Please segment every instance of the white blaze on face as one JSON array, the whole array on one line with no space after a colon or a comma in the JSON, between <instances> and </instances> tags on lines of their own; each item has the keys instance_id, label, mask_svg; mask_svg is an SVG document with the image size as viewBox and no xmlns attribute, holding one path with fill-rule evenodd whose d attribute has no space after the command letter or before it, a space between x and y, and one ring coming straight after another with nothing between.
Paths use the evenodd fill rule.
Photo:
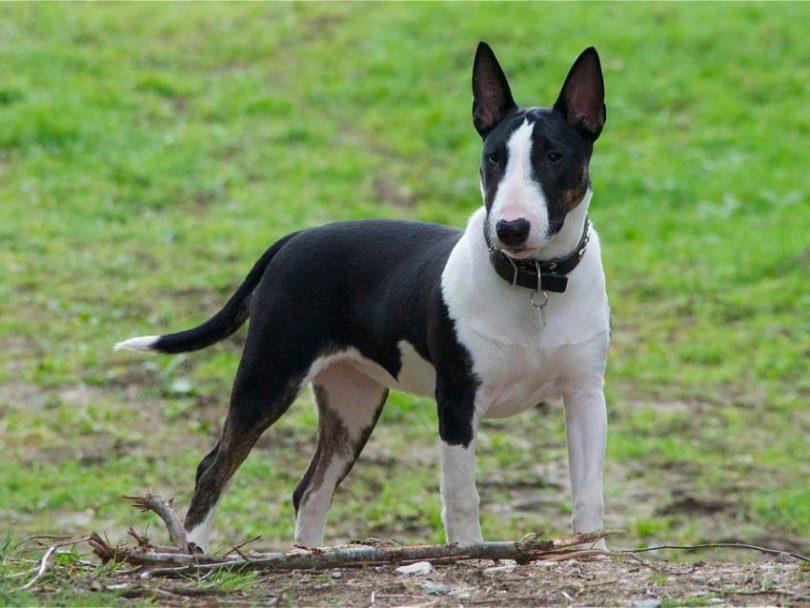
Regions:
<instances>
[{"instance_id":1,"label":"white blaze on face","mask_svg":"<svg viewBox=\"0 0 810 608\"><path fill-rule=\"evenodd\" d=\"M513 133L507 143L507 163L505 172L499 184L489 217L489 229L493 242L497 242L495 227L499 220L511 221L523 218L529 221L531 226L529 236L524 246L528 249L534 249L543 245L548 231L549 224L547 202L539 183L534 179L531 158L533 125L525 120Z\"/></svg>"}]
</instances>

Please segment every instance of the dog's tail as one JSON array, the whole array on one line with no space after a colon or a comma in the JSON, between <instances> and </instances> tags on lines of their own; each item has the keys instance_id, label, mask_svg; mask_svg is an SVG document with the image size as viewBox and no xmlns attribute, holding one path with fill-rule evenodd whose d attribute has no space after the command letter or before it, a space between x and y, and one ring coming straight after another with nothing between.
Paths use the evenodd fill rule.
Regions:
<instances>
[{"instance_id":1,"label":"dog's tail","mask_svg":"<svg viewBox=\"0 0 810 608\"><path fill-rule=\"evenodd\" d=\"M276 253L294 236L299 233L295 232L280 239L267 249L255 264L243 282L221 310L208 320L194 328L179 332L160 336L156 335L135 337L118 343L114 346L114 350L124 349L148 352L173 353L187 352L204 348L222 340L234 333L248 318L251 295L261 279L267 266Z\"/></svg>"}]
</instances>

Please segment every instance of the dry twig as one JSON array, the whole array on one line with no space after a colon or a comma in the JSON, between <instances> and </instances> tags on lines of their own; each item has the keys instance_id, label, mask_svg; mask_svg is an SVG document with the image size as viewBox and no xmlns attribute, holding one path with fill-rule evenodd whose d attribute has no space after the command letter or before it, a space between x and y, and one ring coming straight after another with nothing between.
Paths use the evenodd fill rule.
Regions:
<instances>
[{"instance_id":1,"label":"dry twig","mask_svg":"<svg viewBox=\"0 0 810 608\"><path fill-rule=\"evenodd\" d=\"M236 553L241 558L246 560L250 559L240 550L248 545L261 539L263 535L258 535L248 539L234 546L229 550L223 554L223 557L226 557L232 553Z\"/></svg>"},{"instance_id":2,"label":"dry twig","mask_svg":"<svg viewBox=\"0 0 810 608\"><path fill-rule=\"evenodd\" d=\"M801 554L754 545L750 544L734 542L718 542L716 543L706 543L691 545L669 545L667 544L647 547L631 550L624 550L612 551L612 553L623 554L639 553L667 549L692 551L701 549L716 548L727 548L753 550L772 555L786 555L805 562L810 562L810 558Z\"/></svg>"},{"instance_id":3,"label":"dry twig","mask_svg":"<svg viewBox=\"0 0 810 608\"><path fill-rule=\"evenodd\" d=\"M763 589L759 590L747 590L729 589L709 588L709 591L717 594L726 595L750 596L763 595L781 595L795 598L800 601L806 601L810 600L810 596L804 595L793 591L777 589L773 589L767 590Z\"/></svg>"},{"instance_id":4,"label":"dry twig","mask_svg":"<svg viewBox=\"0 0 810 608\"><path fill-rule=\"evenodd\" d=\"M50 566L50 560L52 556L58 549L62 547L74 545L78 543L88 541L91 537L84 537L80 538L75 538L51 545L45 552L42 557L36 574L30 581L18 589L21 590L26 590L32 588L46 573Z\"/></svg>"},{"instance_id":5,"label":"dry twig","mask_svg":"<svg viewBox=\"0 0 810 608\"><path fill-rule=\"evenodd\" d=\"M150 493L143 496L125 496L125 498L131 501L133 505L142 511L153 511L161 518L166 526L169 535L170 541L175 547L184 551L188 550L188 543L185 529L177 514L172 507L171 501L167 502L157 495Z\"/></svg>"},{"instance_id":6,"label":"dry twig","mask_svg":"<svg viewBox=\"0 0 810 608\"><path fill-rule=\"evenodd\" d=\"M19 589L22 590L27 590L36 584L43 576L46 572L49 566L49 562L50 558L57 548L57 545L52 545L47 549L42 558L40 564L37 574L26 584Z\"/></svg>"}]
</instances>

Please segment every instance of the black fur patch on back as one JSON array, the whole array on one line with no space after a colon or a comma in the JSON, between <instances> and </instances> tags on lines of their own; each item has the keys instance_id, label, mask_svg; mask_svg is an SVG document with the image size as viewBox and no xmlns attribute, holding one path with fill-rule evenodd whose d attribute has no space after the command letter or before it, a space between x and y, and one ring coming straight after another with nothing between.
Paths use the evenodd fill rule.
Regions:
<instances>
[{"instance_id":1,"label":"black fur patch on back","mask_svg":"<svg viewBox=\"0 0 810 608\"><path fill-rule=\"evenodd\" d=\"M461 235L460 231L434 224L381 220L336 223L303 231L287 242L271 260L252 297L250 314L251 324L244 357L249 358L258 386L276 385L282 377L297 377L306 373L313 361L320 355L353 348L398 379L401 367L400 343L404 340L411 344L420 356L435 366L437 373L437 398L439 402L441 435L447 442L468 444L471 439L472 401L477 383L472 376L470 355L458 341L441 294L441 276L450 253Z\"/></svg>"}]
</instances>

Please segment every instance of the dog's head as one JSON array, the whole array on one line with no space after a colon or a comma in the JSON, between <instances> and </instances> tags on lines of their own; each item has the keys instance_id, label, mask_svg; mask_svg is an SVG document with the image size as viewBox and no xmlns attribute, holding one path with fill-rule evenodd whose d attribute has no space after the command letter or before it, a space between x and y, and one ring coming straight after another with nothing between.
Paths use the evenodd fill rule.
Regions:
<instances>
[{"instance_id":1,"label":"dog's head","mask_svg":"<svg viewBox=\"0 0 810 608\"><path fill-rule=\"evenodd\" d=\"M582 202L589 187L589 162L594 144L606 120L603 81L599 57L594 48L588 48L577 58L569 72L556 102L552 108L519 108L512 97L507 80L491 48L481 41L476 52L473 71L473 122L483 141L480 171L482 192L487 213L485 228L489 243L516 258L531 258L546 246L562 228L569 213Z\"/></svg>"}]
</instances>

